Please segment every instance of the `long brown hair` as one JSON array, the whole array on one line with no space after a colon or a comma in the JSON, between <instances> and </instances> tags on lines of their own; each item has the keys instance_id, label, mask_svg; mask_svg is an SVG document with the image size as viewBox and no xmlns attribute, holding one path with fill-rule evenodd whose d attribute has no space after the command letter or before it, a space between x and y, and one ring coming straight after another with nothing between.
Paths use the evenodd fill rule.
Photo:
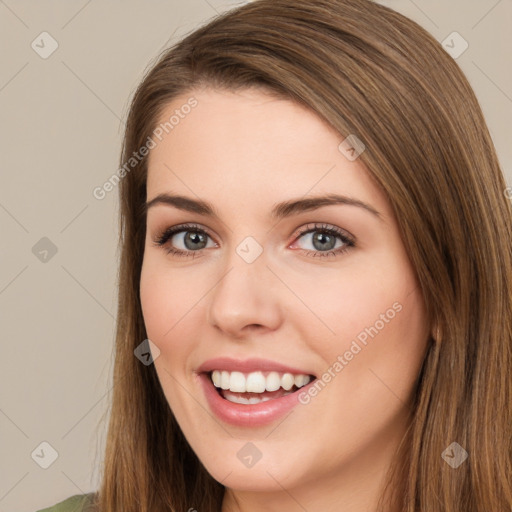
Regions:
<instances>
[{"instance_id":1,"label":"long brown hair","mask_svg":"<svg viewBox=\"0 0 512 512\"><path fill-rule=\"evenodd\" d=\"M389 473L389 495L397 509L406 512L498 512L512 509L512 282L512 210L504 192L506 185L480 106L464 74L436 40L414 22L385 7L366 0L259 0L217 17L160 55L137 89L128 116L121 161L122 166L147 143L165 106L175 97L208 86L231 90L257 86L311 109L340 133L340 140L353 133L367 146L360 158L393 206L406 249L417 273L433 332L418 382L411 422ZM194 508L202 512L220 512L224 488L209 475L187 443L167 403L153 365L145 366L134 355L134 350L146 337L138 287L144 250L147 159L142 158L120 178L120 269L113 397L98 504L101 512L143 512L182 511ZM456 469L440 456L453 441L462 446L470 456Z\"/></svg>"}]
</instances>

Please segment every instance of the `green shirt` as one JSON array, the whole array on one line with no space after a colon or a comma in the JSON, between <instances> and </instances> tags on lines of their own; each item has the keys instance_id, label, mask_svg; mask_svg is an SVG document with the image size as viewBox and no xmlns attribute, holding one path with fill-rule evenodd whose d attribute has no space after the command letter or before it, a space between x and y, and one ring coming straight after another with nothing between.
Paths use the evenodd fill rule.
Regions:
<instances>
[{"instance_id":1,"label":"green shirt","mask_svg":"<svg viewBox=\"0 0 512 512\"><path fill-rule=\"evenodd\" d=\"M91 507L95 493L90 493L83 495L75 495L69 498L50 507L36 511L39 512L86 512L95 510Z\"/></svg>"}]
</instances>

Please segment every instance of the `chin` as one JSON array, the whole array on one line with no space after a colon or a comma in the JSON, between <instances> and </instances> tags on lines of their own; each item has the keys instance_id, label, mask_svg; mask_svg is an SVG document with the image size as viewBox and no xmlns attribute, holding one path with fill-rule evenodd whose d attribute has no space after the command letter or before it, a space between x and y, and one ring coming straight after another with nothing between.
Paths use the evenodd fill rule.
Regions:
<instances>
[{"instance_id":1,"label":"chin","mask_svg":"<svg viewBox=\"0 0 512 512\"><path fill-rule=\"evenodd\" d=\"M250 492L267 492L282 491L283 487L290 488L294 486L289 479L294 468L278 468L271 469L260 460L261 467L258 463L254 468L234 468L227 465L221 469L211 471L207 468L211 476L220 483L226 487L237 491ZM295 474L293 480L296 480L297 476Z\"/></svg>"}]
</instances>

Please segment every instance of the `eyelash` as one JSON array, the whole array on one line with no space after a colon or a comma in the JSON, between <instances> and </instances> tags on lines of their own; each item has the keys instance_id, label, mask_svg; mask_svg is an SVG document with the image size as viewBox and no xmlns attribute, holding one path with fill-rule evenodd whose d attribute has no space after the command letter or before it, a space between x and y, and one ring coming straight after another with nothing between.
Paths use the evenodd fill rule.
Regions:
<instances>
[{"instance_id":1,"label":"eyelash","mask_svg":"<svg viewBox=\"0 0 512 512\"><path fill-rule=\"evenodd\" d=\"M314 253L314 257L323 257L336 256L345 253L351 248L355 247L355 243L353 239L345 234L342 230L336 227L324 224L308 224L304 229L299 231L296 236L297 239L306 234L317 231L338 237L344 244L344 246L334 250L326 251L313 251L301 249L307 253ZM195 251L185 251L177 249L171 246L164 247L168 240L173 236L181 232L188 231L206 235L212 238L207 231L195 224L183 224L166 229L158 235L154 241L154 245L166 249L167 253L180 257L194 257L206 249L202 249Z\"/></svg>"}]
</instances>

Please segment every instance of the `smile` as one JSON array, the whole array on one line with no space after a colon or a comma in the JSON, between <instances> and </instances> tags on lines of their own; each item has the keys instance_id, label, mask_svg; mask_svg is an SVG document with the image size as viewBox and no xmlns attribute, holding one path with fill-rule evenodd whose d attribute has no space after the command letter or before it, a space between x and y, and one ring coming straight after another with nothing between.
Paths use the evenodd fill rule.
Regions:
<instances>
[{"instance_id":1,"label":"smile","mask_svg":"<svg viewBox=\"0 0 512 512\"><path fill-rule=\"evenodd\" d=\"M217 418L226 423L240 427L255 427L264 426L280 419L301 403L299 399L299 390L304 391L316 382L316 376L303 369L295 368L273 361L261 359L239 360L223 357L204 362L196 371L197 376L210 410Z\"/></svg>"},{"instance_id":2,"label":"smile","mask_svg":"<svg viewBox=\"0 0 512 512\"><path fill-rule=\"evenodd\" d=\"M279 398L293 393L309 383L311 379L310 375L302 374L280 373L275 371L269 372L258 371L245 374L237 371L229 372L230 371L213 370L210 375L211 381L218 390L220 395L225 399L233 403L251 405Z\"/></svg>"}]
</instances>

